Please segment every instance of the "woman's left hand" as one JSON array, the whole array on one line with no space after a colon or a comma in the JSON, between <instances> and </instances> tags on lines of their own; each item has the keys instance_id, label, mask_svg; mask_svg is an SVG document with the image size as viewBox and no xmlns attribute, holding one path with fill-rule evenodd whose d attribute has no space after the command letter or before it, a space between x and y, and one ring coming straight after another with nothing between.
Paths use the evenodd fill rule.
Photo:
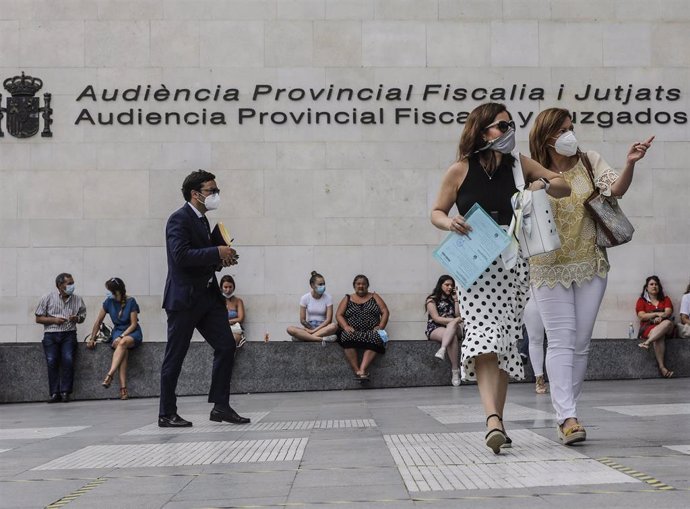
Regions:
<instances>
[{"instance_id":1,"label":"woman's left hand","mask_svg":"<svg viewBox=\"0 0 690 509\"><path fill-rule=\"evenodd\" d=\"M639 142L635 143L630 147L627 157L628 162L633 164L645 157L646 151L650 148L655 136L651 136L650 138L643 142Z\"/></svg>"}]
</instances>

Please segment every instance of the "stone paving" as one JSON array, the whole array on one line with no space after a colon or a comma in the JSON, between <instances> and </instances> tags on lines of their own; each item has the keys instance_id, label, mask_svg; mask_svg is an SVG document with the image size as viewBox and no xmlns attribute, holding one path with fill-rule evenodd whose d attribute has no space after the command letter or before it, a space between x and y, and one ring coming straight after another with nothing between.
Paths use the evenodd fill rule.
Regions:
<instances>
[{"instance_id":1,"label":"stone paving","mask_svg":"<svg viewBox=\"0 0 690 509\"><path fill-rule=\"evenodd\" d=\"M580 405L580 416L588 431L588 441L569 448L558 444L549 396L536 395L531 384L511 384L504 422L515 445L496 456L483 445L483 419L476 386L265 394L232 396L235 409L253 419L247 427L209 422L209 406L202 397L179 398L180 414L195 423L188 429L159 429L156 424L157 399L75 401L65 404L16 404L0 406L0 508L66 507L71 508L306 508L517 507L566 509L571 507L690 508L690 379L659 380L587 382Z\"/></svg>"}]
</instances>

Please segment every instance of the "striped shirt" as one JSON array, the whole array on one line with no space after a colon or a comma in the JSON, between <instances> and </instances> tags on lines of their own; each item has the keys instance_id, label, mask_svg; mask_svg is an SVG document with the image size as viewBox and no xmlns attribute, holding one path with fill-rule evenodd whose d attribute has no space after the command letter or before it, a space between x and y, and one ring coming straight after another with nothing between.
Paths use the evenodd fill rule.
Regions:
<instances>
[{"instance_id":1,"label":"striped shirt","mask_svg":"<svg viewBox=\"0 0 690 509\"><path fill-rule=\"evenodd\" d=\"M76 315L80 324L86 319L86 308L82 298L74 294L63 300L58 290L56 290L42 297L35 311L35 316L63 317L67 319L71 316ZM44 332L53 332L76 331L76 323L69 320L60 325L56 324L44 325Z\"/></svg>"}]
</instances>

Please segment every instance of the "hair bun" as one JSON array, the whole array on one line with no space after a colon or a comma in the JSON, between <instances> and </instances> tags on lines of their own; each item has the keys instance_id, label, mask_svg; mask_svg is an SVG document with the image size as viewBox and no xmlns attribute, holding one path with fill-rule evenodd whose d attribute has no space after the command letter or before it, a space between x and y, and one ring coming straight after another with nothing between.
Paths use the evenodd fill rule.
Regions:
<instances>
[{"instance_id":1,"label":"hair bun","mask_svg":"<svg viewBox=\"0 0 690 509\"><path fill-rule=\"evenodd\" d=\"M314 276L318 274L316 271L315 271L311 271L311 274L309 275Z\"/></svg>"}]
</instances>

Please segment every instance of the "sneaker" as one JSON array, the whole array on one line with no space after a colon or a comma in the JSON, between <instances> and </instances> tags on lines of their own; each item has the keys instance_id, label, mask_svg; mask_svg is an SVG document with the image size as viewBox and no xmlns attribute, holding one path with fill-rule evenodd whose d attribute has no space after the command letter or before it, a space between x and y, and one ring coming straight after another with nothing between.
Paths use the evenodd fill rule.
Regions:
<instances>
[{"instance_id":1,"label":"sneaker","mask_svg":"<svg viewBox=\"0 0 690 509\"><path fill-rule=\"evenodd\" d=\"M456 387L460 386L461 382L461 380L459 374L459 370L452 370L452 377L451 382L454 387Z\"/></svg>"},{"instance_id":2,"label":"sneaker","mask_svg":"<svg viewBox=\"0 0 690 509\"><path fill-rule=\"evenodd\" d=\"M445 347L442 347L436 352L435 357L441 360L444 360L446 352L446 351Z\"/></svg>"}]
</instances>

